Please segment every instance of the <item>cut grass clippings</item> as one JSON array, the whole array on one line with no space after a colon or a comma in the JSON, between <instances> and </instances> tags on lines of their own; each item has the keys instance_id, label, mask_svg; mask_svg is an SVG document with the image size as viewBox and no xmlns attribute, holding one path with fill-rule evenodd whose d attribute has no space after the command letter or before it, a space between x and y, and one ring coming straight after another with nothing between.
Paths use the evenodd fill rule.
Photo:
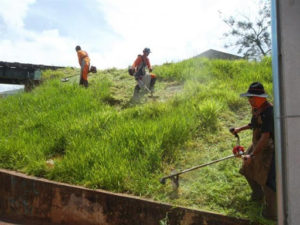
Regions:
<instances>
[{"instance_id":1,"label":"cut grass clippings","mask_svg":"<svg viewBox=\"0 0 300 225\"><path fill-rule=\"evenodd\" d=\"M240 159L232 159L182 175L178 192L174 192L169 182L165 185L159 184L159 179L174 169L180 170L230 155L236 140L228 131L230 127L246 125L250 118L250 109L246 100L239 97L240 93L246 91L250 83L257 81L263 83L268 94L272 96L271 58L266 58L260 62L213 60L194 58L177 63L171 63L155 67L154 72L158 77L156 88L157 99L142 98L139 105L131 101L135 80L124 70L110 69L101 71L89 77L90 86L86 89L78 85L78 77L74 77L68 82L60 82L63 77L74 76L79 71L68 68L61 70L43 72L43 84L36 88L32 92L19 94L0 99L0 167L19 171L53 180L95 188L132 194L179 205L218 212L224 214L248 219L265 224L273 224L260 216L261 206L249 201L250 190L245 180L238 172L241 163ZM242 146L248 146L251 139L251 131L240 134Z\"/></svg>"}]
</instances>

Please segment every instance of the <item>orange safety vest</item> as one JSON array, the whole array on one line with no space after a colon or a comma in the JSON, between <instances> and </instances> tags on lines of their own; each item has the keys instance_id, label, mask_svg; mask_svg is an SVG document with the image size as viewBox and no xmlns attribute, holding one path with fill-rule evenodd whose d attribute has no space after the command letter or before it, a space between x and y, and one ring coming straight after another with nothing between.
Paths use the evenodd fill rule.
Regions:
<instances>
[{"instance_id":1,"label":"orange safety vest","mask_svg":"<svg viewBox=\"0 0 300 225\"><path fill-rule=\"evenodd\" d=\"M81 67L82 65L82 61L83 59L86 63L87 64L91 63L90 62L90 59L87 52L82 50L81 50L77 51L78 58L79 64Z\"/></svg>"}]
</instances>

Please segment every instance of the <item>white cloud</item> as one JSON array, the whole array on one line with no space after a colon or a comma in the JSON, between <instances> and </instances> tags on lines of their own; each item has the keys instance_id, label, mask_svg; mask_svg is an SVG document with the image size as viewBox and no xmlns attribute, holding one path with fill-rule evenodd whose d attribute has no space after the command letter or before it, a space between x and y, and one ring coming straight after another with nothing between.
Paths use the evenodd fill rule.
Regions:
<instances>
[{"instance_id":1,"label":"white cloud","mask_svg":"<svg viewBox=\"0 0 300 225\"><path fill-rule=\"evenodd\" d=\"M5 28L8 34L5 39L0 40L0 51L5 53L1 60L12 62L18 62L38 64L43 64L67 66L75 65L73 61L76 61L76 54L74 50L75 41L61 36L60 35L58 30L47 30L40 32L35 32L24 29L24 19L28 13L29 5L34 3L36 0L14 0L13 2L10 0L1 0L0 15L5 24Z\"/></svg>"},{"instance_id":2,"label":"white cloud","mask_svg":"<svg viewBox=\"0 0 300 225\"><path fill-rule=\"evenodd\" d=\"M226 27L219 16L218 11L222 11L226 15L236 14L237 10L242 13L249 10L257 0L243 0L243 8L240 7L240 0L232 0L228 1L220 0L154 0L150 1L140 0L94 0L99 3L98 7L113 34L114 38L105 33L96 40L91 40L87 43L82 45L83 49L87 50L92 60L92 64L100 68L116 67L123 68L132 63L137 55L141 53L144 47L150 47L152 51L150 58L152 64L161 64L165 62L176 61L191 57L211 48L228 51L223 48L222 35L225 31ZM30 12L30 5L35 3L35 0L0 0L0 16L6 25L7 35L0 39L0 51L5 53L1 61L15 61L40 64L71 66L78 66L74 45L84 43L84 40L79 40L74 30L74 36L63 37L58 27L50 30L38 31L24 29L24 19ZM94 23L90 19L86 15L87 23ZM98 48L102 45L109 45L104 48ZM69 24L66 26L76 26L76 24ZM101 53L99 49L104 49Z\"/></svg>"},{"instance_id":3,"label":"white cloud","mask_svg":"<svg viewBox=\"0 0 300 225\"><path fill-rule=\"evenodd\" d=\"M219 0L210 1L204 0L187 0L183 1L173 0L154 0L150 1L140 0L139 1L133 0L122 1L116 0L98 0L103 11L106 19L114 31L120 35L122 39L112 47L110 52L107 56L109 62L116 55L125 55L124 52L128 55L123 57L115 64L122 66L126 64L131 64L136 54L141 53L142 49L147 46L151 48L152 52L150 56L152 63L156 64L160 64L167 61L177 61L194 56L210 48L224 50L223 45L222 35L225 31L226 27L219 16L218 11L222 11L225 15L232 15L240 4L240 0L233 0L229 1Z\"/></svg>"},{"instance_id":4,"label":"white cloud","mask_svg":"<svg viewBox=\"0 0 300 225\"><path fill-rule=\"evenodd\" d=\"M23 21L27 13L29 5L34 3L37 0L1 0L0 3L1 7L0 8L0 16L1 16L8 27L12 27L15 29L20 29L24 26Z\"/></svg>"},{"instance_id":5,"label":"white cloud","mask_svg":"<svg viewBox=\"0 0 300 225\"><path fill-rule=\"evenodd\" d=\"M75 43L74 41L60 36L58 30L48 30L40 33L30 32L25 32L23 33L26 38L15 41L8 40L0 41L0 47L1 51L6 52L6 61L16 62L20 62L38 64L47 64L61 66L69 66L74 65L74 60L76 63L76 53L74 49Z\"/></svg>"}]
</instances>

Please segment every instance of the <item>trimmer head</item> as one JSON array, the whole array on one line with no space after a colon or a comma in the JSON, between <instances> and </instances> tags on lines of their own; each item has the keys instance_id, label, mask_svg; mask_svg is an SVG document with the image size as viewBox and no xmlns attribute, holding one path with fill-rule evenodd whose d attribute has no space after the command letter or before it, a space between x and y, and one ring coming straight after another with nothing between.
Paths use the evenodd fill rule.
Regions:
<instances>
[{"instance_id":1,"label":"trimmer head","mask_svg":"<svg viewBox=\"0 0 300 225\"><path fill-rule=\"evenodd\" d=\"M170 175L171 176L167 176L160 179L160 183L163 184L165 184L167 179L169 178L171 180L173 188L175 191L179 186L179 175L174 175L178 173L176 170L173 170ZM172 176L173 175L175 176Z\"/></svg>"},{"instance_id":2,"label":"trimmer head","mask_svg":"<svg viewBox=\"0 0 300 225\"><path fill-rule=\"evenodd\" d=\"M62 77L61 82L65 82L69 81L69 78L63 78Z\"/></svg>"},{"instance_id":3,"label":"trimmer head","mask_svg":"<svg viewBox=\"0 0 300 225\"><path fill-rule=\"evenodd\" d=\"M174 190L178 189L179 185L179 176L177 175L170 178L171 182L172 180L172 185Z\"/></svg>"},{"instance_id":4,"label":"trimmer head","mask_svg":"<svg viewBox=\"0 0 300 225\"><path fill-rule=\"evenodd\" d=\"M161 184L165 184L166 182L166 178L161 178L160 181Z\"/></svg>"},{"instance_id":5,"label":"trimmer head","mask_svg":"<svg viewBox=\"0 0 300 225\"><path fill-rule=\"evenodd\" d=\"M173 188L176 189L179 187L179 175L192 171L197 169L211 165L222 161L230 159L236 157L236 155L231 154L231 155L206 163L192 167L188 169L183 170L179 172L178 172L175 170L172 171L171 174L160 179L160 183L163 184L167 183L166 182L166 179L170 179L172 182ZM234 133L234 128L232 128L231 127L230 132L234 134L237 139L237 147L239 147L238 152L239 155L243 155L244 154L241 148L243 148L238 144L240 143L240 139L238 134L236 133Z\"/></svg>"}]
</instances>

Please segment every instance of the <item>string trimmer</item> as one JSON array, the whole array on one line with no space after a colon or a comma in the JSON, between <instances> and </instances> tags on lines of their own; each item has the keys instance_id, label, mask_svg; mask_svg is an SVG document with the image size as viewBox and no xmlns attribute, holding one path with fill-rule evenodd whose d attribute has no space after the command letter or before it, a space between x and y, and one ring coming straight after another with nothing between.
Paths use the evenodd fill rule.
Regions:
<instances>
[{"instance_id":1,"label":"string trimmer","mask_svg":"<svg viewBox=\"0 0 300 225\"><path fill-rule=\"evenodd\" d=\"M226 160L232 158L243 155L244 154L244 150L243 147L240 146L240 139L237 133L234 133L234 128L232 128L231 127L230 132L234 134L237 139L237 142L235 148L237 153L235 154L230 155L226 157L215 160L208 163L203 164L192 167L188 169L183 170L179 172L174 172L167 176L161 178L160 181L161 184L165 184L167 179L170 179L175 187L178 188L179 186L179 175L195 170L201 168Z\"/></svg>"},{"instance_id":2,"label":"string trimmer","mask_svg":"<svg viewBox=\"0 0 300 225\"><path fill-rule=\"evenodd\" d=\"M138 83L140 87L143 87L146 91L152 95L152 92L151 91L144 82L140 79L138 79Z\"/></svg>"},{"instance_id":3,"label":"string trimmer","mask_svg":"<svg viewBox=\"0 0 300 225\"><path fill-rule=\"evenodd\" d=\"M71 78L79 75L77 74L75 75L74 75L62 78L61 81L62 82L68 82L70 79ZM97 73L97 69L96 66L91 66L89 70L89 73Z\"/></svg>"}]
</instances>

